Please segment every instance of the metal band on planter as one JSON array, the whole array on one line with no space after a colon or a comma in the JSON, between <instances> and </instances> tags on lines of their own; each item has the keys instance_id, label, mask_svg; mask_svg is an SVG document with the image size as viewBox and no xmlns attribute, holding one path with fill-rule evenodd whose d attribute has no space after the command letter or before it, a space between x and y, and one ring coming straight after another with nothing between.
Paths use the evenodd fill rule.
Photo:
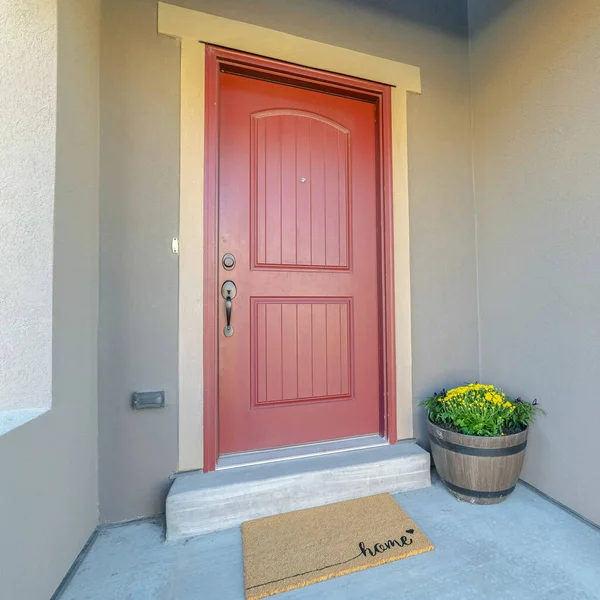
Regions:
<instances>
[{"instance_id":1,"label":"metal band on planter","mask_svg":"<svg viewBox=\"0 0 600 600\"><path fill-rule=\"evenodd\" d=\"M442 479L443 483L451 490L461 495L476 498L487 498L485 499L501 498L508 495L513 492L516 486L504 490L498 491L491 491L491 492L472 490L460 487L450 483Z\"/></svg>"},{"instance_id":2,"label":"metal band on planter","mask_svg":"<svg viewBox=\"0 0 600 600\"><path fill-rule=\"evenodd\" d=\"M497 457L514 455L526 449L527 441L514 446L499 448L482 448L470 447L456 444L452 442L438 438L430 434L429 437L431 442L451 451L461 454L484 457Z\"/></svg>"}]
</instances>

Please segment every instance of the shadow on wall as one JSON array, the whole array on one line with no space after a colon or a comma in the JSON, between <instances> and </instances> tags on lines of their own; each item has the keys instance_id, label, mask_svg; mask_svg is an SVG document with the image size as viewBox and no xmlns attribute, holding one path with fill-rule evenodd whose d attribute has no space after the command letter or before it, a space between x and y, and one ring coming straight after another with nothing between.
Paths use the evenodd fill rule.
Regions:
<instances>
[{"instance_id":1,"label":"shadow on wall","mask_svg":"<svg viewBox=\"0 0 600 600\"><path fill-rule=\"evenodd\" d=\"M372 13L379 13L395 19L409 21L460 38L467 38L469 30L467 18L467 0L430 0L426 2L422 0L336 0L328 3L336 11L366 11ZM310 11L310 7L303 6L295 0L245 0L220 0L217 14L224 15L230 12L238 18L240 14L246 14L250 23L254 14L270 14L271 26L275 28L274 23L281 16L282 22L286 20L283 16L295 13ZM165 0L171 3L188 8L213 12L200 0ZM511 4L514 0L504 0L503 4ZM373 36L378 33L373 30ZM336 26L332 20L332 27Z\"/></svg>"},{"instance_id":2,"label":"shadow on wall","mask_svg":"<svg viewBox=\"0 0 600 600\"><path fill-rule=\"evenodd\" d=\"M500 120L508 118L507 105L514 101L514 76L511 89L501 83L508 72L519 76L519 104L523 105L529 94L533 95L545 79L560 75L560 71L554 76L556 65L561 65L580 43L596 36L597 23L591 10L598 12L598 0L572 0L567 4L559 0L521 2L517 0L472 0L469 11L471 38L474 44L471 59L473 74L473 109L477 112L477 103L485 101L488 136L492 126L497 130L512 125L512 121L506 122ZM561 87L574 90L572 82ZM569 101L570 105L580 99L579 95ZM489 89L497 90L494 96L489 95ZM596 63L593 59L589 64L592 69ZM512 11L507 9L516 8L520 2L519 10ZM563 137L562 145L571 139ZM486 5L491 14L485 15ZM575 152L580 147L575 143ZM579 72L574 69L573 76Z\"/></svg>"},{"instance_id":3,"label":"shadow on wall","mask_svg":"<svg viewBox=\"0 0 600 600\"><path fill-rule=\"evenodd\" d=\"M443 33L467 39L469 31L467 16L467 0L437 0L426 2L419 0L342 0L342 4L350 4L372 12L387 13L394 18L410 21L439 31Z\"/></svg>"},{"instance_id":4,"label":"shadow on wall","mask_svg":"<svg viewBox=\"0 0 600 600\"><path fill-rule=\"evenodd\" d=\"M521 0L467 0L469 5L469 22L470 36L474 37L481 33L484 29L499 17L508 9Z\"/></svg>"},{"instance_id":5,"label":"shadow on wall","mask_svg":"<svg viewBox=\"0 0 600 600\"><path fill-rule=\"evenodd\" d=\"M427 2L420 0L335 0L330 4L338 4L336 10L356 10L382 14L394 19L412 22L442 33L460 38L468 39L470 30L471 35L483 29L519 0L431 0ZM230 11L238 20L244 11L241 7L245 4L245 12L248 16L248 22L252 21L251 14L271 14L271 19L278 20L277 13L284 15L310 9L306 7L302 9L296 0L253 0L244 2L240 0L220 0L218 14L225 15ZM190 9L214 12L200 0L163 0ZM466 15L469 10L470 22Z\"/></svg>"}]
</instances>

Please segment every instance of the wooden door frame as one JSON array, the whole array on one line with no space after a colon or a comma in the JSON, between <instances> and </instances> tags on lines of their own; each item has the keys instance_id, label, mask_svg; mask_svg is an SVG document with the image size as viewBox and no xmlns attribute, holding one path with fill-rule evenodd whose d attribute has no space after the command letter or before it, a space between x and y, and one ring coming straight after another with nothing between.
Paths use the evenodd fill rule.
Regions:
<instances>
[{"instance_id":1,"label":"wooden door frame","mask_svg":"<svg viewBox=\"0 0 600 600\"><path fill-rule=\"evenodd\" d=\"M410 242L408 164L408 123L407 112L408 94L421 94L420 69L416 66L293 35L283 32L158 1L157 33L179 42L162 41L167 44L178 43L180 50L180 109L179 214L178 365L178 395L172 406L178 413L177 445L178 449L177 471L204 469L204 433L203 418L206 395L203 366L204 326L203 317L204 295L207 285L203 278L204 219L205 89L205 43L229 48L328 72L374 81L391 86L394 230L394 266L395 288L393 298L395 308L397 431L398 439L411 439L413 435L413 415ZM350 34L347 45L355 43Z\"/></svg>"},{"instance_id":2,"label":"wooden door frame","mask_svg":"<svg viewBox=\"0 0 600 600\"><path fill-rule=\"evenodd\" d=\"M221 305L219 293L218 195L219 135L218 123L219 105L219 73L226 72L343 96L373 103L376 109L377 147L377 216L380 365L380 421L379 434L392 444L397 442L396 413L396 363L395 340L392 163L392 131L391 86L331 73L224 48L206 45L205 84L204 253L204 420L204 471L214 471L218 457L218 436L219 426L218 403L218 312Z\"/></svg>"}]
</instances>

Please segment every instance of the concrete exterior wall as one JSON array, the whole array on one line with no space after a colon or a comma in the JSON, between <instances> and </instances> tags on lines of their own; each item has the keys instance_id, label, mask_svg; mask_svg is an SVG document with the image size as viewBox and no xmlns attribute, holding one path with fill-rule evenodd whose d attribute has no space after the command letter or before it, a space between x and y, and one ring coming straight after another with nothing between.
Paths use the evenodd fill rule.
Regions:
<instances>
[{"instance_id":1,"label":"concrete exterior wall","mask_svg":"<svg viewBox=\"0 0 600 600\"><path fill-rule=\"evenodd\" d=\"M101 102L101 267L99 395L100 442L100 520L115 521L163 511L168 475L177 469L177 259L170 252L170 239L178 233L179 43L156 35L156 0L104 0L102 14ZM440 386L478 378L477 301L471 155L470 95L466 3L437 0L413 2L310 0L300 3L289 0L187 0L179 5L420 66L424 95L409 97L409 168L412 284L413 381L415 402ZM166 409L135 413L130 407L130 393L137 389L166 389ZM416 430L421 440L425 436L421 412L417 412Z\"/></svg>"},{"instance_id":2,"label":"concrete exterior wall","mask_svg":"<svg viewBox=\"0 0 600 600\"><path fill-rule=\"evenodd\" d=\"M3 146L0 164L23 153L22 164L15 167L14 193L31 199L29 188L33 182L48 184L48 154L52 161L52 189L54 185L54 149L56 144L56 189L49 199L54 205L54 299L44 298L45 306L53 307L52 314L44 317L52 326L52 407L44 415L0 436L0 518L2 522L0 547L1 595L5 599L37 600L50 598L95 527L98 519L97 464L97 322L98 300L98 118L99 0L58 0L58 14L54 3L41 0L8 4L16 5L32 21L54 15L42 28L55 38L54 44L48 43L41 55L35 38L25 35L17 69L38 78L21 88L10 90L24 115L20 124L18 112L12 113L13 125L23 127L23 144L32 136L33 140L16 155ZM26 216L35 227L42 227L38 241L42 246L52 225L52 206L47 207L45 195L43 205ZM30 86L38 87L44 99L43 106L31 113ZM34 276L29 280L31 297L40 302ZM6 282L5 257L3 248L0 282L3 289ZM52 263L51 245L41 262ZM37 394L32 379L27 392ZM21 277L28 277L27 271L21 262ZM3 60L8 41L3 37ZM56 118L57 130L47 124ZM42 124L25 120L35 116ZM46 394L45 382L41 382L41 394ZM2 325L2 335L12 330Z\"/></svg>"},{"instance_id":3,"label":"concrete exterior wall","mask_svg":"<svg viewBox=\"0 0 600 600\"><path fill-rule=\"evenodd\" d=\"M25 0L17 3L4 0L0 3L0 37L2 44L0 55L0 141L2 152L0 163L0 255L1 259L0 308L0 410L49 408L51 401L52 369L52 250L55 160L56 110L56 63L57 27L56 0Z\"/></svg>"},{"instance_id":4,"label":"concrete exterior wall","mask_svg":"<svg viewBox=\"0 0 600 600\"><path fill-rule=\"evenodd\" d=\"M504 387L510 393L539 398L549 415L540 418L532 430L523 479L600 525L600 480L598 472L600 404L597 400L600 327L598 265L600 261L599 143L600 135L599 87L600 75L600 6L596 0L531 0L523 2L504 0L475 0L471 2L475 185L477 212L480 295L482 378Z\"/></svg>"}]
</instances>

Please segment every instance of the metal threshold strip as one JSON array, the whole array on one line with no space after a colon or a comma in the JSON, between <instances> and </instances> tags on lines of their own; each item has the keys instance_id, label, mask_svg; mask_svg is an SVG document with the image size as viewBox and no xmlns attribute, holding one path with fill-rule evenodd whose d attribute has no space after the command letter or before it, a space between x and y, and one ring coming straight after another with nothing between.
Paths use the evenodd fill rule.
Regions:
<instances>
[{"instance_id":1,"label":"metal threshold strip","mask_svg":"<svg viewBox=\"0 0 600 600\"><path fill-rule=\"evenodd\" d=\"M286 447L264 450L222 455L218 459L216 470L232 469L254 465L293 460L329 454L341 453L387 445L387 441L377 434L370 435Z\"/></svg>"}]
</instances>

